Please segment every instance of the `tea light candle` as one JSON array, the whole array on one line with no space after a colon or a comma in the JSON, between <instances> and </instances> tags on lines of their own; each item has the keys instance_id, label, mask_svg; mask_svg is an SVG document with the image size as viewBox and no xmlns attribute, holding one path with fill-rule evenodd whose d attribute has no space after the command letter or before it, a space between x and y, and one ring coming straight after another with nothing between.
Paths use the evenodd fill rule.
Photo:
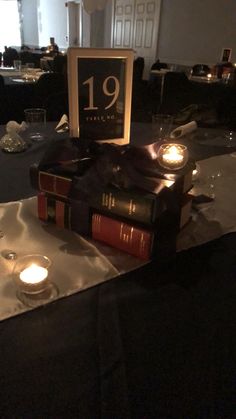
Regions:
<instances>
[{"instance_id":1,"label":"tea light candle","mask_svg":"<svg viewBox=\"0 0 236 419\"><path fill-rule=\"evenodd\" d=\"M207 78L209 81L212 77L212 74L210 73L208 75L207 73Z\"/></svg>"},{"instance_id":2,"label":"tea light candle","mask_svg":"<svg viewBox=\"0 0 236 419\"><path fill-rule=\"evenodd\" d=\"M43 267L33 263L31 265L27 267L22 271L20 273L19 277L22 282L22 288L23 292L30 292L28 293L36 292L40 292L44 290L47 285L48 271L47 269Z\"/></svg>"},{"instance_id":3,"label":"tea light candle","mask_svg":"<svg viewBox=\"0 0 236 419\"><path fill-rule=\"evenodd\" d=\"M24 269L20 274L20 279L24 282L30 284L36 284L41 282L45 280L45 277L46 279L48 275L48 271L47 269L40 266L35 265L37 264L33 264L27 268Z\"/></svg>"},{"instance_id":4,"label":"tea light candle","mask_svg":"<svg viewBox=\"0 0 236 419\"><path fill-rule=\"evenodd\" d=\"M170 147L162 157L164 162L168 164L168 165L172 165L174 166L178 165L183 162L183 155L179 153L179 151L177 147L173 145L173 146Z\"/></svg>"},{"instance_id":5,"label":"tea light candle","mask_svg":"<svg viewBox=\"0 0 236 419\"><path fill-rule=\"evenodd\" d=\"M49 269L51 262L46 256L38 254L30 254L17 259L13 272L13 277L20 292L24 294L36 294L41 293L47 289L50 284Z\"/></svg>"},{"instance_id":6,"label":"tea light candle","mask_svg":"<svg viewBox=\"0 0 236 419\"><path fill-rule=\"evenodd\" d=\"M158 163L165 168L172 170L176 170L182 168L185 164L187 160L188 156L187 148L183 145L179 144L162 144L158 152Z\"/></svg>"}]
</instances>

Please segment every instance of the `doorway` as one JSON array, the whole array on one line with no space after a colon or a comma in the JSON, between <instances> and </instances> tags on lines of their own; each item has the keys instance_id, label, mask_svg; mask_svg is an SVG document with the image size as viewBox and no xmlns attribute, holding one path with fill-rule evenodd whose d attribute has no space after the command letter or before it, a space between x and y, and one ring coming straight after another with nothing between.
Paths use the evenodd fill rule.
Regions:
<instances>
[{"instance_id":1,"label":"doorway","mask_svg":"<svg viewBox=\"0 0 236 419\"><path fill-rule=\"evenodd\" d=\"M113 44L113 48L130 48L134 49L136 57L140 56L144 58L145 64L143 78L148 80L151 66L156 61L156 54L158 38L161 6L161 0L115 0L114 17Z\"/></svg>"}]
</instances>

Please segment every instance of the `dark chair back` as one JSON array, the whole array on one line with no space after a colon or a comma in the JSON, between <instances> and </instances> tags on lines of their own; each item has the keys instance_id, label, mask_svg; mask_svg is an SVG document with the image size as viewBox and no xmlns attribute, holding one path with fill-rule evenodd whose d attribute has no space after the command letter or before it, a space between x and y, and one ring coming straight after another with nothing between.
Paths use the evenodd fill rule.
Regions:
<instances>
[{"instance_id":1,"label":"dark chair back","mask_svg":"<svg viewBox=\"0 0 236 419\"><path fill-rule=\"evenodd\" d=\"M59 54L55 56L54 59L53 64L54 62L54 66L53 68L54 72L63 74L67 73L67 55L59 55Z\"/></svg>"},{"instance_id":2,"label":"dark chair back","mask_svg":"<svg viewBox=\"0 0 236 419\"><path fill-rule=\"evenodd\" d=\"M5 85L4 80L4 78L1 74L0 76L0 90L2 90L3 89Z\"/></svg>"},{"instance_id":3,"label":"dark chair back","mask_svg":"<svg viewBox=\"0 0 236 419\"><path fill-rule=\"evenodd\" d=\"M40 59L41 55L39 54L35 54L30 51L24 50L19 53L19 58L24 66L25 64L29 63L33 63L36 68L39 68L40 66Z\"/></svg>"},{"instance_id":4,"label":"dark chair back","mask_svg":"<svg viewBox=\"0 0 236 419\"><path fill-rule=\"evenodd\" d=\"M189 104L194 103L191 94L191 90L188 78L184 72L168 72L163 76L164 80L162 96L161 111L165 113L175 114L180 110Z\"/></svg>"},{"instance_id":5,"label":"dark chair back","mask_svg":"<svg viewBox=\"0 0 236 419\"><path fill-rule=\"evenodd\" d=\"M34 98L35 106L39 107L44 105L45 102L48 97L53 94L65 91L67 88L65 81L64 75L59 73L55 73L51 72L53 73L46 73L40 76L39 80L35 83L34 90Z\"/></svg>"},{"instance_id":6,"label":"dark chair back","mask_svg":"<svg viewBox=\"0 0 236 419\"><path fill-rule=\"evenodd\" d=\"M167 69L168 67L167 63L160 62L158 59L153 65L152 63L151 70L156 70Z\"/></svg>"},{"instance_id":7,"label":"dark chair back","mask_svg":"<svg viewBox=\"0 0 236 419\"><path fill-rule=\"evenodd\" d=\"M59 54L55 56L53 62L53 71L57 73L62 74L64 77L66 87L68 83L67 66L67 55L63 55Z\"/></svg>"},{"instance_id":8,"label":"dark chair back","mask_svg":"<svg viewBox=\"0 0 236 419\"><path fill-rule=\"evenodd\" d=\"M10 117L10 113L9 111L10 109L9 104L9 100L4 82L4 79L2 75L0 75L0 126L1 124L5 124L9 121Z\"/></svg>"},{"instance_id":9,"label":"dark chair back","mask_svg":"<svg viewBox=\"0 0 236 419\"><path fill-rule=\"evenodd\" d=\"M223 94L223 86L218 83L211 83L213 84L195 82L188 79L185 73L169 72L165 75L163 93L163 99L161 109L162 113L178 114L191 105L191 109L197 109L197 113L195 112L194 116L190 115L191 119L196 119L198 124L211 124L211 126L218 123L219 107L220 101Z\"/></svg>"},{"instance_id":10,"label":"dark chair back","mask_svg":"<svg viewBox=\"0 0 236 419\"><path fill-rule=\"evenodd\" d=\"M6 48L6 49L3 53L3 65L6 67L12 67L14 64L14 60L18 60L19 59L19 55L16 49L9 47L10 48Z\"/></svg>"},{"instance_id":11,"label":"dark chair back","mask_svg":"<svg viewBox=\"0 0 236 419\"><path fill-rule=\"evenodd\" d=\"M46 109L47 121L59 121L63 114L69 115L68 95L68 91L60 91L62 92L57 92L52 94L47 97L44 103L43 107Z\"/></svg>"},{"instance_id":12,"label":"dark chair back","mask_svg":"<svg viewBox=\"0 0 236 419\"><path fill-rule=\"evenodd\" d=\"M138 81L142 80L144 67L145 64L144 59L143 57L138 57L134 60L133 67L133 79L134 81Z\"/></svg>"}]
</instances>

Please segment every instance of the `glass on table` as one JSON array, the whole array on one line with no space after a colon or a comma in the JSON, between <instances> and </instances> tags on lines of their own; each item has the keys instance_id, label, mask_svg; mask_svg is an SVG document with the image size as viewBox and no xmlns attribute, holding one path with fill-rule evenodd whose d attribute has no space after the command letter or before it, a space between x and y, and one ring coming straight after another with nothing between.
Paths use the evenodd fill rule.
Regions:
<instances>
[{"instance_id":1,"label":"glass on table","mask_svg":"<svg viewBox=\"0 0 236 419\"><path fill-rule=\"evenodd\" d=\"M228 120L225 125L224 136L225 142L225 146L230 148L232 147L236 147L236 123L232 120Z\"/></svg>"},{"instance_id":2,"label":"glass on table","mask_svg":"<svg viewBox=\"0 0 236 419\"><path fill-rule=\"evenodd\" d=\"M154 141L162 141L169 138L172 129L173 123L173 116L168 114L164 114L158 113L152 115L152 132Z\"/></svg>"},{"instance_id":3,"label":"glass on table","mask_svg":"<svg viewBox=\"0 0 236 419\"><path fill-rule=\"evenodd\" d=\"M235 143L236 139L236 132L231 128L230 128L225 132L226 146L228 147L232 147L236 145Z\"/></svg>"},{"instance_id":4,"label":"glass on table","mask_svg":"<svg viewBox=\"0 0 236 419\"><path fill-rule=\"evenodd\" d=\"M51 260L47 256L39 254L28 254L17 259L12 272L12 278L16 287L16 294L19 300L29 307L36 307L56 298L59 290L51 280Z\"/></svg>"},{"instance_id":5,"label":"glass on table","mask_svg":"<svg viewBox=\"0 0 236 419\"><path fill-rule=\"evenodd\" d=\"M21 71L21 68L22 64L21 60L14 60L13 63L14 67L16 71Z\"/></svg>"},{"instance_id":6,"label":"glass on table","mask_svg":"<svg viewBox=\"0 0 236 419\"><path fill-rule=\"evenodd\" d=\"M24 110L26 125L27 123L27 128L26 135L27 133L30 140L39 142L45 139L46 117L46 110L42 108L30 108Z\"/></svg>"},{"instance_id":7,"label":"glass on table","mask_svg":"<svg viewBox=\"0 0 236 419\"><path fill-rule=\"evenodd\" d=\"M223 139L224 137L224 144L227 148L231 149L232 148L236 149L236 125L235 121L230 121L226 124ZM231 154L232 157L236 157L236 151L233 151Z\"/></svg>"},{"instance_id":8,"label":"glass on table","mask_svg":"<svg viewBox=\"0 0 236 419\"><path fill-rule=\"evenodd\" d=\"M217 190L219 187L219 182L222 176L222 174L221 170L215 170L208 175L207 180L207 188L208 186L207 194L209 197L210 198L215 199L217 195Z\"/></svg>"}]
</instances>

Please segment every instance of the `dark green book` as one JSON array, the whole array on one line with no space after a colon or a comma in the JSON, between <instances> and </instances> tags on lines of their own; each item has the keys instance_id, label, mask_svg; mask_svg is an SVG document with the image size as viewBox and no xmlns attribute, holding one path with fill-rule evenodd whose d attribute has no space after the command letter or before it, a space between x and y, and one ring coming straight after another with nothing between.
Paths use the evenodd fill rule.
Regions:
<instances>
[{"instance_id":1,"label":"dark green book","mask_svg":"<svg viewBox=\"0 0 236 419\"><path fill-rule=\"evenodd\" d=\"M157 196L153 194L138 190L139 191L133 189L128 191L119 189L111 186L105 188L103 192L96 194L91 197L91 205L95 208L103 211L111 215L117 215L125 218L131 220L143 223L153 224L165 209L165 203L161 196Z\"/></svg>"}]
</instances>

